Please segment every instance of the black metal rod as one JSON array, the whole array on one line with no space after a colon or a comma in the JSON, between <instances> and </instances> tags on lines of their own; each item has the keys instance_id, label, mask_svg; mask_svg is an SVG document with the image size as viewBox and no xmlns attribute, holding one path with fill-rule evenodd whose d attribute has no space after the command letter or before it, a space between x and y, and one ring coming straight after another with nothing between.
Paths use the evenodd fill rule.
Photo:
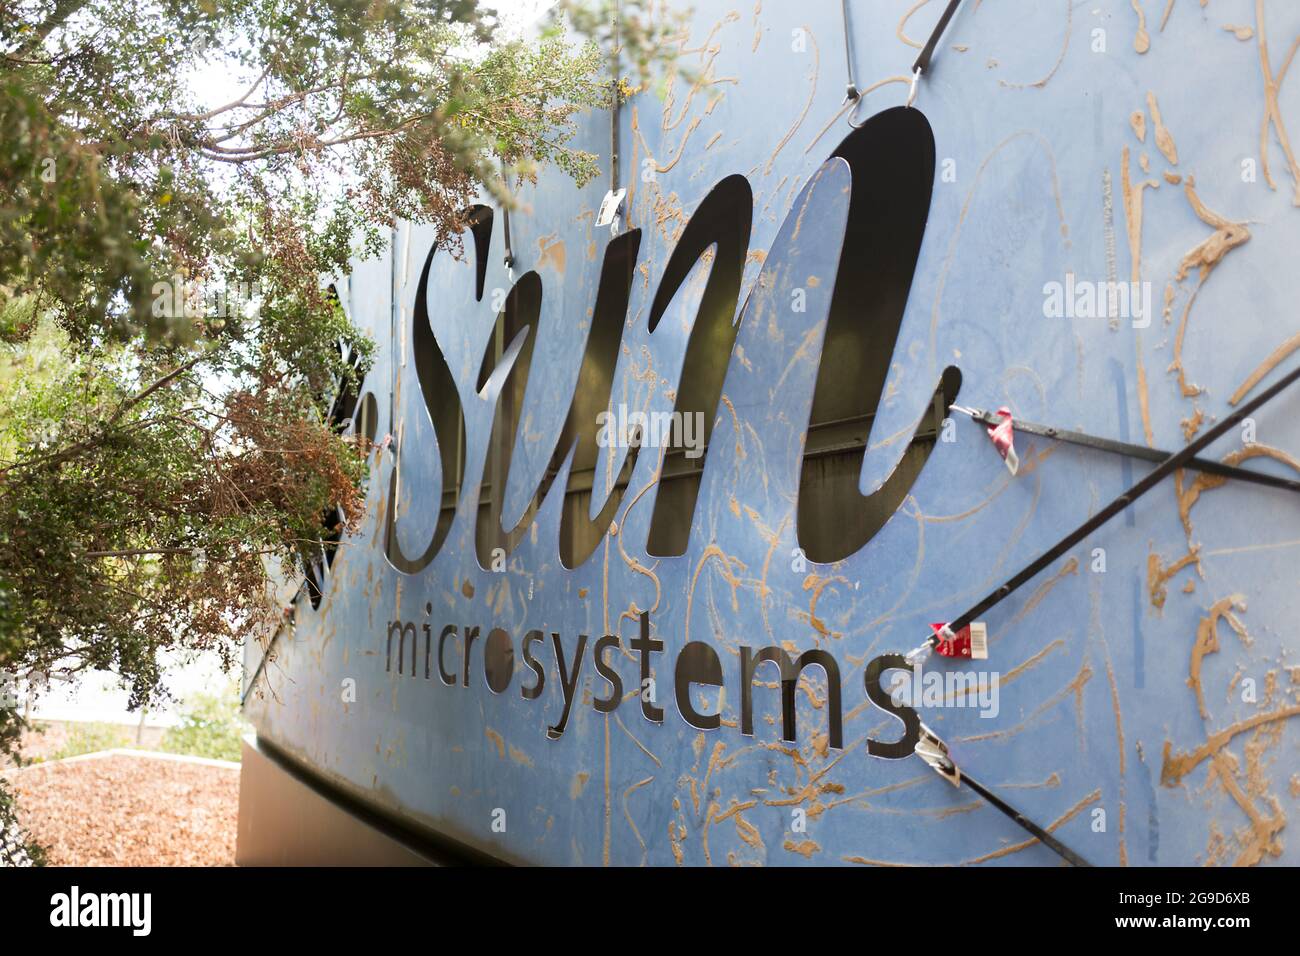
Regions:
<instances>
[{"instance_id":1,"label":"black metal rod","mask_svg":"<svg viewBox=\"0 0 1300 956\"><path fill-rule=\"evenodd\" d=\"M1043 843L1072 865L1082 867L1092 867L1089 862L1064 844L973 778L963 773L962 781L993 806Z\"/></svg>"},{"instance_id":2,"label":"black metal rod","mask_svg":"<svg viewBox=\"0 0 1300 956\"><path fill-rule=\"evenodd\" d=\"M1143 446L1015 419L1013 427L1017 431L1157 463L1167 460L1173 453ZM1204 473L1292 491L1300 492L1300 480L1263 473L1206 458L1194 457L1185 462L1184 467ZM972 420L991 426L997 426L1002 420L996 413L980 409L970 409Z\"/></svg>"},{"instance_id":3,"label":"black metal rod","mask_svg":"<svg viewBox=\"0 0 1300 956\"><path fill-rule=\"evenodd\" d=\"M858 99L860 95L855 76L853 57L849 11L848 0L842 0L841 7L844 38L847 82L845 103Z\"/></svg>"},{"instance_id":4,"label":"black metal rod","mask_svg":"<svg viewBox=\"0 0 1300 956\"><path fill-rule=\"evenodd\" d=\"M923 73L928 72L934 51L940 38L960 4L961 0L950 0L928 40L913 66L913 73L919 72Z\"/></svg>"},{"instance_id":5,"label":"black metal rod","mask_svg":"<svg viewBox=\"0 0 1300 956\"><path fill-rule=\"evenodd\" d=\"M1121 512L1212 443L1237 425L1245 418L1300 379L1299 366L1272 386L1232 413L1182 449L1166 458L1162 463L1011 578L948 625L955 632L968 625L1037 575L1070 549ZM933 646L938 640L937 635L931 635L926 642Z\"/></svg>"}]
</instances>

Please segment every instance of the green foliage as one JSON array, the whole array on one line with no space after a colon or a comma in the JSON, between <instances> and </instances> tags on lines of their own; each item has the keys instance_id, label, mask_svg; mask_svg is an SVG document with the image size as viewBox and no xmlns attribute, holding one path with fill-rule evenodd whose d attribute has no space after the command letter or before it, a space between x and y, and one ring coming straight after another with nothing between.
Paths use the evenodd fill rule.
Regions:
<instances>
[{"instance_id":1,"label":"green foliage","mask_svg":"<svg viewBox=\"0 0 1300 956\"><path fill-rule=\"evenodd\" d=\"M679 66L678 55L687 35L687 26L690 16L688 9L669 10L651 0L559 0L550 17L550 30L561 35L567 22L578 33L595 41L602 50L607 50L612 73L619 86L620 95L627 95L634 87L647 88L652 84L654 68L668 66L668 76L675 72L688 79L694 78ZM635 73L636 83L629 83L626 76L631 72Z\"/></svg>"},{"instance_id":2,"label":"green foliage","mask_svg":"<svg viewBox=\"0 0 1300 956\"><path fill-rule=\"evenodd\" d=\"M52 753L49 759L56 760L130 746L131 741L122 728L114 725L96 722L72 724L65 742L60 748Z\"/></svg>"},{"instance_id":3,"label":"green foliage","mask_svg":"<svg viewBox=\"0 0 1300 956\"><path fill-rule=\"evenodd\" d=\"M242 746L241 739L246 730L246 726L240 714L240 705L237 689L231 686L225 694L197 694L183 711L181 724L165 732L160 749L172 753L238 762L241 758Z\"/></svg>"},{"instance_id":4,"label":"green foliage","mask_svg":"<svg viewBox=\"0 0 1300 956\"><path fill-rule=\"evenodd\" d=\"M469 0L218 0L196 4L182 0L0 0L0 381L0 670L71 674L90 668L115 670L128 682L136 707L160 693L159 651L169 648L216 649L226 654L280 610L267 606L268 566L292 568L319 548L323 515L338 515L345 532L360 519L370 449L340 434L328 417L333 397L365 374L373 347L323 287L358 253L375 253L395 219L429 223L453 243L465 206L485 188L509 202L505 183L550 162L583 183L599 172L596 157L571 148L575 115L617 95L596 44L575 42L556 27L532 42L492 40L495 15ZM634 2L618 41L640 61L664 36ZM241 95L224 104L203 101L203 70L248 77ZM604 39L602 20L570 5L581 32Z\"/></svg>"},{"instance_id":5,"label":"green foliage","mask_svg":"<svg viewBox=\"0 0 1300 956\"><path fill-rule=\"evenodd\" d=\"M229 659L243 638L282 613L269 605L270 568L293 568L321 548L323 516L345 533L358 525L373 448L342 433L329 416L334 397L366 374L373 346L325 289L355 255L381 252L387 228L398 219L431 225L454 246L465 207L485 189L509 203L507 184L552 163L583 183L599 173L599 159L572 147L575 116L626 92L617 55L611 72L594 43L575 43L556 27L534 42L496 42L494 14L468 0L0 0L0 672L70 676L87 669L115 670L129 686L133 707L165 697L159 654L168 648L215 649ZM618 41L642 69L668 34L631 0ZM205 100L204 71L239 78L241 93L226 103ZM23 723L13 708L0 705L0 753L15 754ZM580 34L604 41L609 4L595 17L571 9Z\"/></svg>"},{"instance_id":6,"label":"green foliage","mask_svg":"<svg viewBox=\"0 0 1300 956\"><path fill-rule=\"evenodd\" d=\"M33 840L30 834L19 824L13 795L6 781L0 777L0 868L23 866L45 866L47 861L45 850Z\"/></svg>"},{"instance_id":7,"label":"green foliage","mask_svg":"<svg viewBox=\"0 0 1300 956\"><path fill-rule=\"evenodd\" d=\"M583 183L597 173L597 157L571 148L575 112L606 104L610 90L595 44L576 44L557 30L532 43L490 41L498 24L492 11L469 0L219 0L198 4L180 0L0 0L0 294L0 300L30 296L57 313L74 337L145 332L155 340L187 343L214 330L179 313L155 310L154 283L178 273L192 280L260 282L276 300L294 300L298 311L321 313L322 303L300 287L345 264L354 240L363 247L396 218L433 223L444 239L460 228L463 209L483 186L505 197L501 163L526 176L540 164L554 163ZM224 104L203 99L203 71L239 78L243 94Z\"/></svg>"},{"instance_id":8,"label":"green foliage","mask_svg":"<svg viewBox=\"0 0 1300 956\"><path fill-rule=\"evenodd\" d=\"M83 669L115 670L131 685L133 706L147 704L159 683L158 652L168 647L214 648L229 657L242 637L279 611L266 605L267 558L290 567L305 545L320 538L321 514L337 506L351 526L359 517L366 460L351 441L333 431L308 383L288 380L260 389L256 381L213 396L209 379L215 366L231 381L239 381L239 362L213 357L201 375L194 357L181 361L166 349L138 350L121 344L71 349L67 333L45 322L22 345L0 354L0 580L10 592L8 637L0 637L0 669L67 673Z\"/></svg>"}]
</instances>

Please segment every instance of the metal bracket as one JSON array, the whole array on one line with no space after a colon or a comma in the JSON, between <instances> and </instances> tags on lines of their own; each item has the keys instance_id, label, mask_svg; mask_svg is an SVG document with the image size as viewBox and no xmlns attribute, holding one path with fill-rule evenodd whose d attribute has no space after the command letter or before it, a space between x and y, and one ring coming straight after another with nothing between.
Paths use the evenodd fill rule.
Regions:
<instances>
[{"instance_id":1,"label":"metal bracket","mask_svg":"<svg viewBox=\"0 0 1300 956\"><path fill-rule=\"evenodd\" d=\"M925 724L920 723L920 738L914 748L914 752L941 776L955 787L959 787L962 780L961 773L950 756L947 745Z\"/></svg>"},{"instance_id":2,"label":"metal bracket","mask_svg":"<svg viewBox=\"0 0 1300 956\"><path fill-rule=\"evenodd\" d=\"M603 199L594 224L598 227L610 226L612 234L616 236L619 230L620 220L619 214L627 191L626 188L621 188L616 191L608 190Z\"/></svg>"},{"instance_id":3,"label":"metal bracket","mask_svg":"<svg viewBox=\"0 0 1300 956\"><path fill-rule=\"evenodd\" d=\"M913 71L906 104L908 108L912 107L917 96L919 81L922 75L922 69L918 65Z\"/></svg>"},{"instance_id":4,"label":"metal bracket","mask_svg":"<svg viewBox=\"0 0 1300 956\"><path fill-rule=\"evenodd\" d=\"M1157 463L1163 462L1171 456L1171 452L1094 436L1087 434L1024 421L1017 418L1014 425L1016 431ZM1194 456L1183 464L1187 468L1222 477L1300 492L1300 480L1290 479ZM997 414L983 409L953 405L950 409L968 415L975 421L990 426L997 426L1003 420Z\"/></svg>"}]
</instances>

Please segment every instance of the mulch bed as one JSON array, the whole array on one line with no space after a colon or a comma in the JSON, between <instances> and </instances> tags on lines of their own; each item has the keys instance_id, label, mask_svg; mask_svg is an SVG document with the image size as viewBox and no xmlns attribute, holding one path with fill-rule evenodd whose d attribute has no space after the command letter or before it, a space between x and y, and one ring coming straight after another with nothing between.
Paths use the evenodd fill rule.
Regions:
<instances>
[{"instance_id":1,"label":"mulch bed","mask_svg":"<svg viewBox=\"0 0 1300 956\"><path fill-rule=\"evenodd\" d=\"M237 769L136 756L109 756L32 766L8 777L17 797L20 821L47 850L50 865L104 866L234 866L240 773Z\"/></svg>"}]
</instances>

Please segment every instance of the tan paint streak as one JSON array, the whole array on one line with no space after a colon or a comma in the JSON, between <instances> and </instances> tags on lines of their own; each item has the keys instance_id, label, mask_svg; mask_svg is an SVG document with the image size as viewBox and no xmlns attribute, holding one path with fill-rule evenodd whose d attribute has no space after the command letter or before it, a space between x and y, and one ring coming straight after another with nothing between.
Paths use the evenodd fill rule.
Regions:
<instances>
[{"instance_id":1,"label":"tan paint streak","mask_svg":"<svg viewBox=\"0 0 1300 956\"><path fill-rule=\"evenodd\" d=\"M1062 564L1058 571L1051 577L1038 586L1012 619L1011 624L1017 623L1031 613L1053 588L1069 575L1079 573L1079 562L1077 557L1072 556Z\"/></svg>"},{"instance_id":2,"label":"tan paint streak","mask_svg":"<svg viewBox=\"0 0 1300 956\"><path fill-rule=\"evenodd\" d=\"M1191 653L1187 685L1194 690L1200 715L1203 720L1208 720L1209 716L1205 703L1201 675L1204 656L1218 652L1220 648L1217 627L1219 619L1226 620L1244 643L1249 643L1249 638L1245 628L1233 613L1234 610L1243 612L1247 609L1244 596L1235 593L1214 603L1198 625L1196 638Z\"/></svg>"},{"instance_id":3,"label":"tan paint streak","mask_svg":"<svg viewBox=\"0 0 1300 956\"><path fill-rule=\"evenodd\" d=\"M1271 446L1258 443L1253 443L1243 448L1233 451L1224 456L1223 461L1228 464L1235 465L1247 460L1258 457L1269 457L1282 463L1300 473L1300 461L1285 452Z\"/></svg>"},{"instance_id":4,"label":"tan paint streak","mask_svg":"<svg viewBox=\"0 0 1300 956\"><path fill-rule=\"evenodd\" d=\"M628 730L619 717L615 714L616 721L620 727L624 732L642 752L646 754L657 766L662 766L660 759L652 752L638 739Z\"/></svg>"},{"instance_id":5,"label":"tan paint streak","mask_svg":"<svg viewBox=\"0 0 1300 956\"><path fill-rule=\"evenodd\" d=\"M796 842L790 838L786 838L783 844L783 849L801 855L809 860L813 854L821 851L821 846L811 839L806 839Z\"/></svg>"},{"instance_id":6,"label":"tan paint streak","mask_svg":"<svg viewBox=\"0 0 1300 956\"><path fill-rule=\"evenodd\" d=\"M609 717L606 713L604 723L604 796L605 800L604 811L604 835L602 855L603 865L609 867L611 859L612 827L612 798L610 782L611 774L611 755Z\"/></svg>"},{"instance_id":7,"label":"tan paint streak","mask_svg":"<svg viewBox=\"0 0 1300 956\"><path fill-rule=\"evenodd\" d=\"M1146 187L1158 188L1158 181L1149 180L1133 183L1130 174L1130 149L1125 145L1122 149L1122 169L1121 176L1122 192L1126 221L1127 235L1131 256L1131 281L1137 283L1140 279L1142 236L1143 200L1142 192Z\"/></svg>"},{"instance_id":8,"label":"tan paint streak","mask_svg":"<svg viewBox=\"0 0 1300 956\"><path fill-rule=\"evenodd\" d=\"M1243 792L1236 780L1231 761L1222 754L1216 754L1212 761L1210 772L1220 783L1247 816L1249 823L1247 834L1237 836L1243 848L1233 865L1238 867L1258 865L1267 854L1277 858L1282 852L1282 847L1275 838L1288 822L1276 798L1270 797L1274 815L1266 819L1258 810L1254 801Z\"/></svg>"},{"instance_id":9,"label":"tan paint streak","mask_svg":"<svg viewBox=\"0 0 1300 956\"><path fill-rule=\"evenodd\" d=\"M904 14L896 27L896 37L903 43L911 47L918 49L922 48L923 44L908 37L904 32L907 24L910 19L916 12L927 4L930 0L917 0Z\"/></svg>"},{"instance_id":10,"label":"tan paint streak","mask_svg":"<svg viewBox=\"0 0 1300 956\"><path fill-rule=\"evenodd\" d=\"M849 111L858 105L860 99L879 88L889 84L910 84L910 77L905 75L893 75L877 81L866 88L859 91L859 100L850 100L844 103L822 128L804 150L805 156L809 153L827 132Z\"/></svg>"},{"instance_id":11,"label":"tan paint streak","mask_svg":"<svg viewBox=\"0 0 1300 956\"><path fill-rule=\"evenodd\" d=\"M819 48L814 35L810 27L805 24L802 28L812 43L813 60L810 85L808 97L802 110L791 127L781 139L768 159L764 169L764 175L769 175L778 155L803 124L815 98L819 65Z\"/></svg>"},{"instance_id":12,"label":"tan paint streak","mask_svg":"<svg viewBox=\"0 0 1300 956\"><path fill-rule=\"evenodd\" d=\"M849 582L843 576L822 577L814 573L809 573L802 583L802 590L811 592L808 615L809 624L822 636L826 637L830 636L837 637L841 636L838 632L832 633L821 619L817 617L816 606L823 590L832 583L841 583L847 586Z\"/></svg>"},{"instance_id":13,"label":"tan paint streak","mask_svg":"<svg viewBox=\"0 0 1300 956\"><path fill-rule=\"evenodd\" d=\"M578 799L590 778L590 774L584 771L576 773L570 785L570 797L574 800Z\"/></svg>"},{"instance_id":14,"label":"tan paint streak","mask_svg":"<svg viewBox=\"0 0 1300 956\"><path fill-rule=\"evenodd\" d=\"M1270 124L1274 127L1294 184L1293 205L1300 205L1300 170L1285 127L1278 102L1278 92L1291 60L1300 44L1300 36L1295 39L1281 69L1274 75L1271 66L1266 31L1264 25L1264 9L1263 0L1255 0L1255 26L1261 71L1263 75L1265 107L1260 129L1259 146L1260 156L1266 181L1270 187L1276 189L1269 166L1267 137Z\"/></svg>"},{"instance_id":15,"label":"tan paint streak","mask_svg":"<svg viewBox=\"0 0 1300 956\"><path fill-rule=\"evenodd\" d=\"M563 240L552 234L538 238L537 243L538 250L535 269L540 270L547 267L553 268L556 273L563 275L566 269L567 257L566 246Z\"/></svg>"},{"instance_id":16,"label":"tan paint streak","mask_svg":"<svg viewBox=\"0 0 1300 956\"><path fill-rule=\"evenodd\" d=\"M1049 654L1058 649L1065 647L1065 641L1059 638L1054 640L1039 651L1005 673L999 682L1000 687L1004 687L1015 680L1022 674L1040 664Z\"/></svg>"},{"instance_id":17,"label":"tan paint streak","mask_svg":"<svg viewBox=\"0 0 1300 956\"><path fill-rule=\"evenodd\" d=\"M1139 346L1137 353L1137 386L1139 405L1143 427L1144 437L1148 447L1154 447L1154 439L1149 406L1149 392L1144 364Z\"/></svg>"},{"instance_id":18,"label":"tan paint streak","mask_svg":"<svg viewBox=\"0 0 1300 956\"><path fill-rule=\"evenodd\" d=\"M1181 393L1185 397L1193 397L1203 390L1187 380L1183 359L1183 350L1191 311L1202 287L1213 270L1230 250L1249 241L1251 234L1243 223L1234 223L1208 209L1196 193L1194 176L1188 175L1184 183L1184 192L1197 217L1216 231L1183 256L1175 277L1181 283L1195 266L1199 273L1198 283L1187 301L1180 320L1173 347L1173 359L1168 367L1168 371L1176 372Z\"/></svg>"},{"instance_id":19,"label":"tan paint streak","mask_svg":"<svg viewBox=\"0 0 1300 956\"><path fill-rule=\"evenodd\" d=\"M1244 223L1231 221L1209 209L1201 200L1195 189L1195 178L1189 174L1184 181L1185 195L1193 210L1202 221L1215 229L1214 233L1184 255L1175 277L1180 282L1186 278L1189 271L1194 267L1198 268L1203 282L1229 251L1249 241L1251 235Z\"/></svg>"},{"instance_id":20,"label":"tan paint streak","mask_svg":"<svg viewBox=\"0 0 1300 956\"><path fill-rule=\"evenodd\" d=\"M623 791L621 800L624 814L629 826L642 849L644 863L644 854L646 850L646 844L634 822L628 806L628 799L631 794L652 782L656 777L650 776L633 784Z\"/></svg>"},{"instance_id":21,"label":"tan paint streak","mask_svg":"<svg viewBox=\"0 0 1300 956\"><path fill-rule=\"evenodd\" d=\"M1159 555L1152 551L1148 554L1147 569L1147 584L1150 602L1156 609L1162 609L1167 599L1167 583L1177 574L1187 566L1199 562L1199 546L1192 546L1185 555L1167 566L1163 564Z\"/></svg>"},{"instance_id":22,"label":"tan paint streak","mask_svg":"<svg viewBox=\"0 0 1300 956\"><path fill-rule=\"evenodd\" d=\"M1083 798L1056 820L1044 828L1050 833L1067 823L1085 809L1089 805L1100 801L1102 795L1101 790L1097 789ZM974 865L983 863L1019 852L1040 842L1037 837L1004 847L979 857L963 861L960 865Z\"/></svg>"},{"instance_id":23,"label":"tan paint streak","mask_svg":"<svg viewBox=\"0 0 1300 956\"><path fill-rule=\"evenodd\" d=\"M1028 83L1011 83L1004 80L999 81L1000 85L1006 89L1044 88L1057 72L1062 64L1069 47L1072 31L1072 18L1073 4L1072 0L1065 0L1065 9L1066 23L1061 48L1056 59L1048 72L1038 80Z\"/></svg>"},{"instance_id":24,"label":"tan paint streak","mask_svg":"<svg viewBox=\"0 0 1300 956\"><path fill-rule=\"evenodd\" d=\"M843 856L842 861L862 865L891 868L908 868L921 865L917 864L898 862L884 861L858 856Z\"/></svg>"},{"instance_id":25,"label":"tan paint streak","mask_svg":"<svg viewBox=\"0 0 1300 956\"><path fill-rule=\"evenodd\" d=\"M1285 341L1258 366L1232 395L1229 399L1230 404L1235 405L1285 358L1300 347L1300 332Z\"/></svg>"},{"instance_id":26,"label":"tan paint streak","mask_svg":"<svg viewBox=\"0 0 1300 956\"><path fill-rule=\"evenodd\" d=\"M1032 721L1059 704L1068 697L1075 696L1076 714L1080 727L1083 726L1082 704L1084 687L1094 674L1090 666L1085 660L1073 679L1044 703L1035 709L1028 718L1013 727L964 737L956 738L958 742L972 742L1011 737L1025 730Z\"/></svg>"},{"instance_id":27,"label":"tan paint streak","mask_svg":"<svg viewBox=\"0 0 1300 956\"><path fill-rule=\"evenodd\" d=\"M1203 762L1219 752L1237 735L1272 722L1283 721L1300 714L1300 705L1291 705L1255 715L1228 727L1212 735L1201 745L1190 752L1173 754L1171 741L1165 741L1161 774L1162 785L1171 787L1180 783L1184 777Z\"/></svg>"},{"instance_id":28,"label":"tan paint streak","mask_svg":"<svg viewBox=\"0 0 1300 956\"><path fill-rule=\"evenodd\" d=\"M757 828L746 820L738 813L735 818L737 834L742 842L756 849L764 849L765 845Z\"/></svg>"},{"instance_id":29,"label":"tan paint streak","mask_svg":"<svg viewBox=\"0 0 1300 956\"><path fill-rule=\"evenodd\" d=\"M1134 48L1138 54L1145 54L1150 48L1150 38L1146 28L1145 15L1138 0L1131 0L1131 4L1138 17L1138 24L1134 39Z\"/></svg>"},{"instance_id":30,"label":"tan paint streak","mask_svg":"<svg viewBox=\"0 0 1300 956\"><path fill-rule=\"evenodd\" d=\"M1135 110L1130 117L1130 125L1139 142L1145 142L1146 130L1146 120L1145 113L1141 110Z\"/></svg>"},{"instance_id":31,"label":"tan paint streak","mask_svg":"<svg viewBox=\"0 0 1300 956\"><path fill-rule=\"evenodd\" d=\"M1168 20L1174 5L1175 0L1167 0L1162 16L1160 27L1161 32L1162 32ZM1205 0L1202 0L1201 6L1205 6Z\"/></svg>"},{"instance_id":32,"label":"tan paint streak","mask_svg":"<svg viewBox=\"0 0 1300 956\"><path fill-rule=\"evenodd\" d=\"M1154 140L1157 147L1168 162L1172 165L1178 165L1178 158L1177 149L1172 136L1164 124L1154 92L1148 90L1146 98L1148 108L1150 112L1154 129Z\"/></svg>"}]
</instances>

